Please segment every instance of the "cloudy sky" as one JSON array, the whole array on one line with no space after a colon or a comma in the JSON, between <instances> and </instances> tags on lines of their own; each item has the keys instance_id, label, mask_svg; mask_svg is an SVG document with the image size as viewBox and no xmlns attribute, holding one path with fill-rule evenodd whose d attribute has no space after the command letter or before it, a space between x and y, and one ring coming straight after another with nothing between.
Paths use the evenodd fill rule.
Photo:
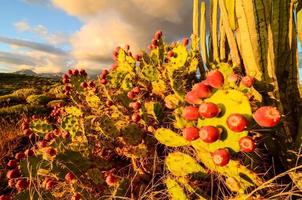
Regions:
<instances>
[{"instance_id":1,"label":"cloudy sky","mask_svg":"<svg viewBox=\"0 0 302 200\"><path fill-rule=\"evenodd\" d=\"M111 64L111 55L115 46L129 44L133 50L146 49L148 44L156 30L163 30L165 36L169 41L181 39L184 36L188 36L191 32L191 17L192 1L188 0L71 0L1 0L0 13L0 72L11 72L22 69L31 69L38 73L45 72L59 72L75 66L88 69L94 71L98 71L102 68Z\"/></svg>"}]
</instances>

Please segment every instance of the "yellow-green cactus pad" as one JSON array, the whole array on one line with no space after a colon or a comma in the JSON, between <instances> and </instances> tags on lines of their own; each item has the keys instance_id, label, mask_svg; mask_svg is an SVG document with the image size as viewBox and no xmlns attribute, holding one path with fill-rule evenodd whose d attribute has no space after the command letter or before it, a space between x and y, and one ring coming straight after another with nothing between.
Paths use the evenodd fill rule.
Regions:
<instances>
[{"instance_id":1,"label":"yellow-green cactus pad","mask_svg":"<svg viewBox=\"0 0 302 200\"><path fill-rule=\"evenodd\" d=\"M88 92L86 95L86 101L89 106L89 107L94 108L99 108L100 104L101 106L101 101L99 97L92 92Z\"/></svg>"},{"instance_id":2,"label":"yellow-green cactus pad","mask_svg":"<svg viewBox=\"0 0 302 200\"><path fill-rule=\"evenodd\" d=\"M62 119L61 126L64 130L69 132L72 137L75 137L78 132L81 132L81 129L79 119L77 117L69 115L70 116L66 116Z\"/></svg>"},{"instance_id":3,"label":"yellow-green cactus pad","mask_svg":"<svg viewBox=\"0 0 302 200\"><path fill-rule=\"evenodd\" d=\"M178 176L186 176L193 173L197 173L201 172L204 173L205 171L192 157L184 153L178 152L172 152L174 153L170 153L166 158L165 162L168 169L173 175Z\"/></svg>"},{"instance_id":4,"label":"yellow-green cactus pad","mask_svg":"<svg viewBox=\"0 0 302 200\"><path fill-rule=\"evenodd\" d=\"M168 177L165 181L168 191L169 194L172 200L186 200L188 199L183 189L177 182L178 181L176 181L170 177Z\"/></svg>"},{"instance_id":5,"label":"yellow-green cactus pad","mask_svg":"<svg viewBox=\"0 0 302 200\"><path fill-rule=\"evenodd\" d=\"M33 132L37 134L42 135L46 133L50 132L54 129L53 128L46 120L37 119L39 120L34 120L30 122L30 128Z\"/></svg>"},{"instance_id":6,"label":"yellow-green cactus pad","mask_svg":"<svg viewBox=\"0 0 302 200\"><path fill-rule=\"evenodd\" d=\"M164 128L160 128L156 130L154 134L155 137L160 143L165 145L169 147L178 147L186 145L187 145L191 144L183 138L183 137L169 129Z\"/></svg>"},{"instance_id":7,"label":"yellow-green cactus pad","mask_svg":"<svg viewBox=\"0 0 302 200\"><path fill-rule=\"evenodd\" d=\"M180 68L184 66L186 63L188 57L188 53L186 47L184 45L180 44L178 45L174 48L173 48L172 52L173 51L175 55L175 57L170 58L170 64L172 64L172 70L175 70Z\"/></svg>"},{"instance_id":8,"label":"yellow-green cactus pad","mask_svg":"<svg viewBox=\"0 0 302 200\"><path fill-rule=\"evenodd\" d=\"M231 149L236 152L240 151L239 140L242 137L247 135L249 131L235 132L229 129L226 123L228 116L233 113L238 113L244 115L250 121L252 117L252 113L250 104L248 99L242 92L235 90L218 90L209 98L204 101L211 102L216 104L220 107L222 111L221 116L213 118L201 119L201 117L198 121L198 127L200 128L203 126L209 125L219 127L223 129L223 132L221 136L221 139L213 143L209 144L199 140L197 141L202 143L204 148L208 150L206 151L212 152L220 148L224 148L226 147Z\"/></svg>"},{"instance_id":9,"label":"yellow-green cactus pad","mask_svg":"<svg viewBox=\"0 0 302 200\"><path fill-rule=\"evenodd\" d=\"M65 107L65 111L70 115L72 115L76 117L78 117L82 115L83 113L80 109L74 106L69 106L71 107Z\"/></svg>"},{"instance_id":10,"label":"yellow-green cactus pad","mask_svg":"<svg viewBox=\"0 0 302 200\"><path fill-rule=\"evenodd\" d=\"M195 149L199 158L204 165L208 168L213 171L219 172L221 175L234 178L237 182L243 189L244 190L249 187L252 186L256 185L258 186L262 184L262 182L261 178L257 176L258 175L247 168L238 161L230 160L228 164L227 165L222 167L218 166L213 162L211 154L207 149L204 144L201 140L197 140L192 142L192 145Z\"/></svg>"}]
</instances>

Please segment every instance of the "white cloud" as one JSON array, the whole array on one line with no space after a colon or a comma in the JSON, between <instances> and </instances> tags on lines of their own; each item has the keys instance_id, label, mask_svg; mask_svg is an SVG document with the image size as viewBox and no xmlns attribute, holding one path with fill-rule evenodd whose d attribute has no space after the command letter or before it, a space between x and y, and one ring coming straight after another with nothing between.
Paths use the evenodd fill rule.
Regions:
<instances>
[{"instance_id":1,"label":"white cloud","mask_svg":"<svg viewBox=\"0 0 302 200\"><path fill-rule=\"evenodd\" d=\"M17 31L22 32L27 31L31 28L30 27L27 22L22 20L23 21L16 22L14 25Z\"/></svg>"},{"instance_id":2,"label":"white cloud","mask_svg":"<svg viewBox=\"0 0 302 200\"><path fill-rule=\"evenodd\" d=\"M54 6L62 9L69 14L77 17L84 22L82 28L71 36L72 53L80 66L88 65L87 68L93 68L97 69L111 61L112 52L115 46L129 44L135 50L140 49L146 49L153 36L154 32L160 29L164 31L165 36L169 41L178 39L191 32L191 12L192 2L184 0L97 0L52 0Z\"/></svg>"}]
</instances>

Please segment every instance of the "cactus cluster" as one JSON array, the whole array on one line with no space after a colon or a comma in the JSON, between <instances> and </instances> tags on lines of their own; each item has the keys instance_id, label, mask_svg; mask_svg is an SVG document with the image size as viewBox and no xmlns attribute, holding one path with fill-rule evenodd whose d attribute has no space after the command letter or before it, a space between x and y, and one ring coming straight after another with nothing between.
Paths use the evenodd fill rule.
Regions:
<instances>
[{"instance_id":1,"label":"cactus cluster","mask_svg":"<svg viewBox=\"0 0 302 200\"><path fill-rule=\"evenodd\" d=\"M194 85L190 91L185 95L185 101L180 108L177 108L174 113L177 126L173 129L161 128L155 132L155 137L163 144L170 147L175 147L194 148L194 157L177 151L170 153L166 159L166 165L168 169L174 177L169 177L167 181L167 187L171 196L174 196L176 188L171 189L170 184L179 184L184 186L191 195L197 192L188 189L188 185L180 182L179 177L187 176L192 173L201 172L204 176L208 173L217 173L225 177L226 184L230 190L243 195L249 187L262 185L262 179L254 172L246 167L237 160L231 159L239 152L250 153L254 151L256 146L253 136L249 134L249 130L256 128L253 119L262 127L272 128L279 123L281 117L279 112L276 108L268 106L258 108L252 108L257 111L252 115L251 99L253 99L253 77L242 77L234 72L231 67L226 64L219 64L216 69L211 70L207 74L206 79ZM204 165L198 165L199 161Z\"/></svg>"},{"instance_id":2,"label":"cactus cluster","mask_svg":"<svg viewBox=\"0 0 302 200\"><path fill-rule=\"evenodd\" d=\"M169 45L164 42L162 31L157 31L149 47L149 52L142 52L133 56L128 44L124 48L118 47L113 53L114 63L111 68L102 70L97 80L89 80L85 70L69 70L62 78L66 95L70 98L69 102L55 104L49 118L41 119L34 116L23 121L22 128L24 135L33 142L25 152L18 152L4 167L7 172L7 181L16 199L42 197L46 199L67 197L71 199L93 199L105 196L113 198L126 197L138 198L142 191L148 191L147 184L132 188L130 182L151 181L155 173L162 173L162 166L153 167L157 154L165 158L165 165L170 173L164 180L168 192L173 199L181 199L192 198L207 199L207 194L191 183L190 178L192 174L200 181L205 180L208 174L216 173L225 177L229 190L243 194L250 187L261 184L262 180L255 173L233 158L237 152L253 152L256 146L253 137L248 135L254 120L263 127L272 127L280 122L280 113L274 108L268 106L259 108L253 115L250 100L258 95L253 87L253 77L241 77L226 63L219 63L214 70L209 71L205 80L201 81L196 76L199 60L198 54L187 47L190 39L184 38L182 42L176 42ZM158 141L168 147L179 148L167 155L156 145Z\"/></svg>"}]
</instances>

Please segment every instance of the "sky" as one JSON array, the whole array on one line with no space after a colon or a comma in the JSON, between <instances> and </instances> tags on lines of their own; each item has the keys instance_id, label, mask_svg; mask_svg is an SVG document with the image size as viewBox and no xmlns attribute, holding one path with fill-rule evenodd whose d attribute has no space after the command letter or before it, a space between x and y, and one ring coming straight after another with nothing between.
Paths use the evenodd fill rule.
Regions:
<instances>
[{"instance_id":1,"label":"sky","mask_svg":"<svg viewBox=\"0 0 302 200\"><path fill-rule=\"evenodd\" d=\"M132 50L146 49L152 38L155 31L159 30L163 30L167 41L178 40L191 33L191 19L192 1L176 0L80 0L1 0L0 13L0 72L13 72L22 69L30 69L38 73L51 72L65 72L67 69L76 67L80 68L84 68L91 71L100 71L101 68L108 67L112 62L112 52L116 46L122 46L129 44Z\"/></svg>"},{"instance_id":2,"label":"sky","mask_svg":"<svg viewBox=\"0 0 302 200\"><path fill-rule=\"evenodd\" d=\"M169 41L180 40L182 37L187 36L192 32L192 0L1 0L0 13L0 72L12 72L23 69L30 69L38 73L49 73L64 72L71 68L82 68L86 69L90 72L99 72L103 67L108 68L112 62L112 51L117 46L123 46L128 43L134 52L142 49L146 49L155 31L160 30L164 31L165 39ZM301 45L299 45L299 52L302 52Z\"/></svg>"}]
</instances>

